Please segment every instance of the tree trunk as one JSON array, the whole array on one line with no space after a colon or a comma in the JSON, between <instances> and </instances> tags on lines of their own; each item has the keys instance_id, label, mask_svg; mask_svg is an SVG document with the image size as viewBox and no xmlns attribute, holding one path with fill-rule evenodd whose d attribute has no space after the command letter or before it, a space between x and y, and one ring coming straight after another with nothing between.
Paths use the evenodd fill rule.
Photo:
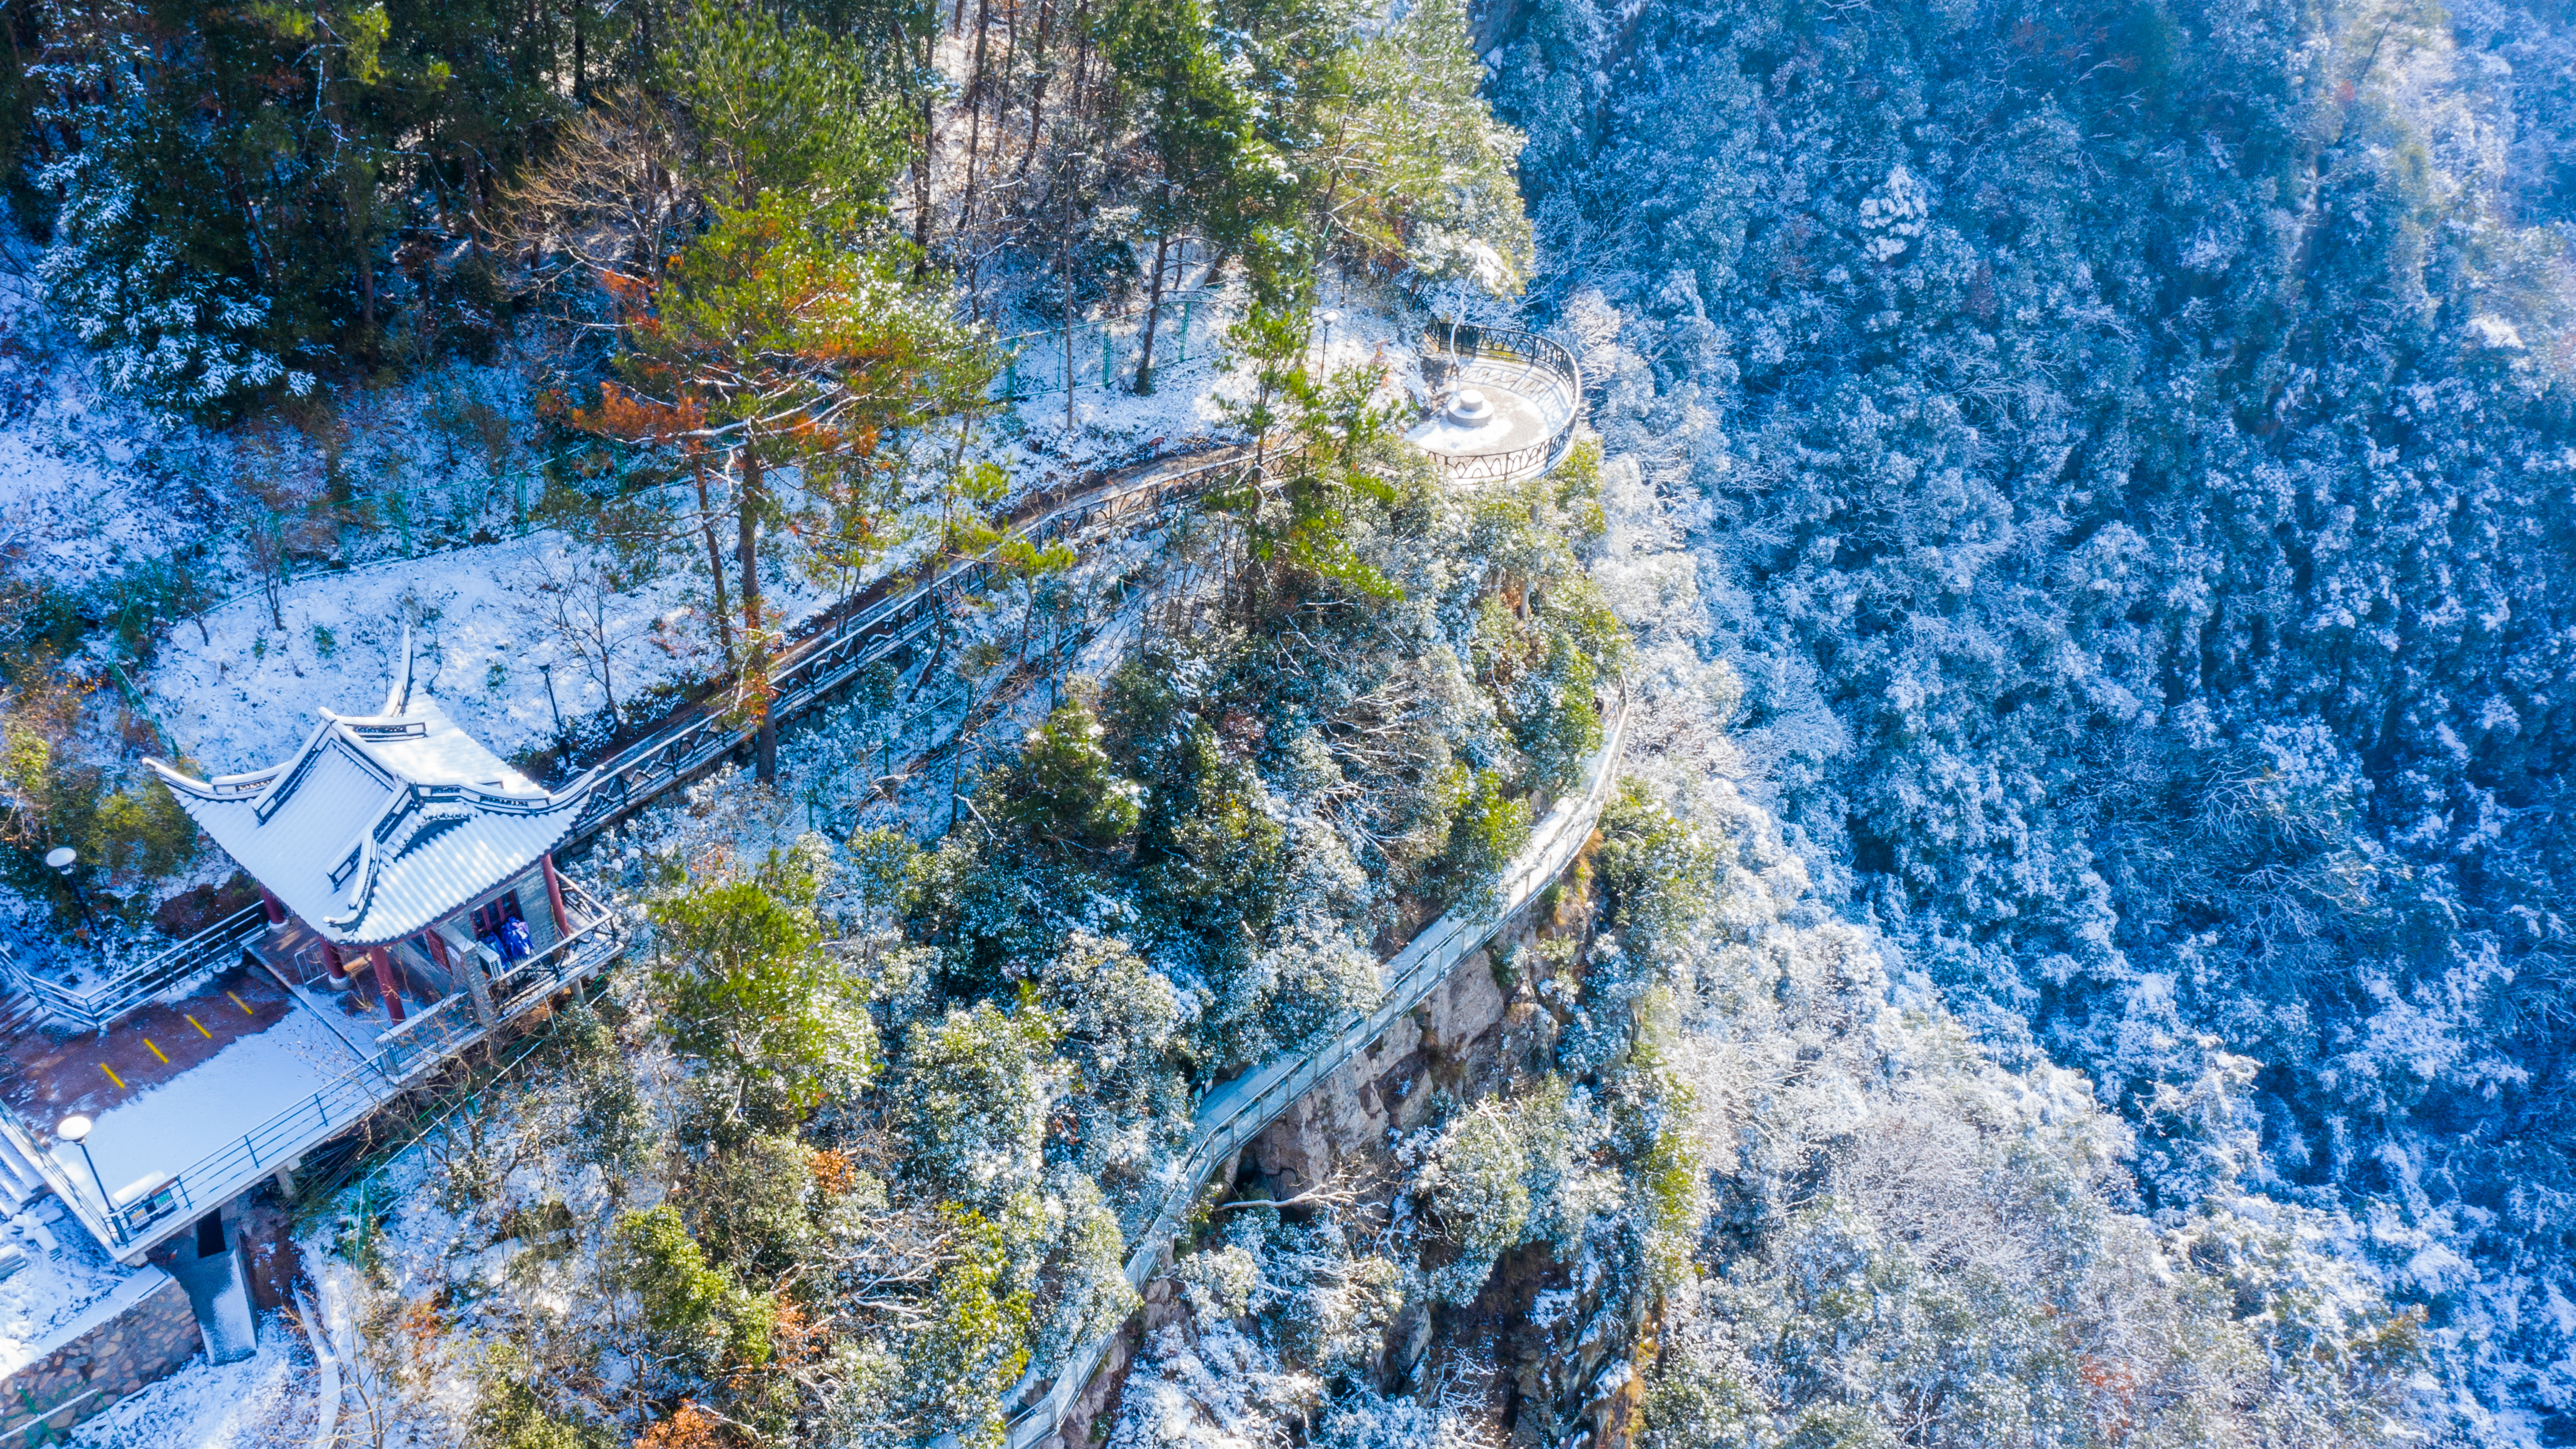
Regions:
<instances>
[{"instance_id":1,"label":"tree trunk","mask_svg":"<svg viewBox=\"0 0 2576 1449\"><path fill-rule=\"evenodd\" d=\"M970 131L966 160L967 173L963 190L957 234L961 251L967 247L967 232L971 224L979 175L981 116L981 101L987 82L987 52L990 0L978 0L978 16L972 75L968 92Z\"/></svg>"},{"instance_id":2,"label":"tree trunk","mask_svg":"<svg viewBox=\"0 0 2576 1449\"><path fill-rule=\"evenodd\" d=\"M1069 212L1060 234L1060 276L1064 299L1064 370L1063 381L1066 398L1066 425L1069 436L1075 427L1076 411L1075 397L1077 386L1073 345L1074 308L1070 267L1070 250L1071 218Z\"/></svg>"},{"instance_id":3,"label":"tree trunk","mask_svg":"<svg viewBox=\"0 0 2576 1449\"><path fill-rule=\"evenodd\" d=\"M713 588L713 609L718 631L721 651L728 667L736 661L722 554L714 525L715 514L711 500L703 455L693 460L701 530L708 554Z\"/></svg>"},{"instance_id":4,"label":"tree trunk","mask_svg":"<svg viewBox=\"0 0 2576 1449\"><path fill-rule=\"evenodd\" d=\"M608 617L607 594L604 587L590 600L591 620L591 641L600 663L599 678L602 685L612 733L617 729L620 717L613 686L613 638Z\"/></svg>"},{"instance_id":5,"label":"tree trunk","mask_svg":"<svg viewBox=\"0 0 2576 1449\"><path fill-rule=\"evenodd\" d=\"M1080 0L1074 24L1077 37L1077 50L1073 73L1065 102L1068 114L1078 118L1082 110L1091 46L1090 30L1086 23L1088 0Z\"/></svg>"},{"instance_id":6,"label":"tree trunk","mask_svg":"<svg viewBox=\"0 0 2576 1449\"><path fill-rule=\"evenodd\" d=\"M928 275L932 186L931 171L936 142L936 120L933 96L925 86L919 99L917 144L913 168L913 186L915 217L913 238L916 248L915 278L919 279ZM935 56L932 44L926 37L922 42L922 53L916 57L916 70L927 71Z\"/></svg>"},{"instance_id":7,"label":"tree trunk","mask_svg":"<svg viewBox=\"0 0 2576 1449\"><path fill-rule=\"evenodd\" d=\"M1041 0L1039 19L1033 46L1033 75L1030 122L1028 143L1017 165L1015 179L1024 182L1038 145L1042 129L1048 74L1046 49L1055 0Z\"/></svg>"},{"instance_id":8,"label":"tree trunk","mask_svg":"<svg viewBox=\"0 0 2576 1449\"><path fill-rule=\"evenodd\" d=\"M1159 311L1171 238L1167 233L1159 238L1153 269L1149 282L1149 299L1142 330L1140 359L1133 390L1140 395L1152 394L1152 367Z\"/></svg>"},{"instance_id":9,"label":"tree trunk","mask_svg":"<svg viewBox=\"0 0 2576 1449\"><path fill-rule=\"evenodd\" d=\"M360 354L371 366L377 361L378 311L377 287L372 254L372 177L368 173L370 168L358 163L344 172L344 204L347 209L347 228L355 262L360 300Z\"/></svg>"},{"instance_id":10,"label":"tree trunk","mask_svg":"<svg viewBox=\"0 0 2576 1449\"><path fill-rule=\"evenodd\" d=\"M771 706L768 652L761 614L757 553L757 514L761 496L760 467L755 453L746 448L742 456L742 487L737 503L739 525L738 544L740 584L745 623L743 678L746 700L752 707L756 723L755 770L758 783L774 786L776 774L776 728Z\"/></svg>"}]
</instances>

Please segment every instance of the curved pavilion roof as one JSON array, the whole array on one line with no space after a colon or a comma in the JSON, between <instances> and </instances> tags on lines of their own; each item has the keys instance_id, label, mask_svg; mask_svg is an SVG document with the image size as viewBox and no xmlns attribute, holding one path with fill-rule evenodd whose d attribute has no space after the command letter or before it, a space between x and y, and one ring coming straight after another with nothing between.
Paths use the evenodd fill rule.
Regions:
<instances>
[{"instance_id":1,"label":"curved pavilion roof","mask_svg":"<svg viewBox=\"0 0 2576 1449\"><path fill-rule=\"evenodd\" d=\"M402 660L382 708L374 715L344 716L327 710L295 756L266 770L197 780L158 760L146 761L172 789L183 809L244 869L324 938L347 947L379 944L408 936L528 868L562 839L576 821L589 781L551 793L503 762L411 687L409 630L405 631Z\"/></svg>"}]
</instances>

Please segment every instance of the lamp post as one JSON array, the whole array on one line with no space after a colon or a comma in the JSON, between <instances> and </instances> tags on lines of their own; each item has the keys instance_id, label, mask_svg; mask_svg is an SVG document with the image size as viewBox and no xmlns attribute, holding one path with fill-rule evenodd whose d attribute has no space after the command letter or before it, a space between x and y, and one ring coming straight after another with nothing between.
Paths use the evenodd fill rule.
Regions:
<instances>
[{"instance_id":1,"label":"lamp post","mask_svg":"<svg viewBox=\"0 0 2576 1449\"><path fill-rule=\"evenodd\" d=\"M90 1133L94 1124L89 1116L76 1114L65 1119L57 1126L57 1139L70 1142L79 1147L100 1197L102 1213L113 1215L112 1203L85 1140Z\"/></svg>"},{"instance_id":2,"label":"lamp post","mask_svg":"<svg viewBox=\"0 0 2576 1449\"><path fill-rule=\"evenodd\" d=\"M44 858L45 864L63 878L73 894L81 923L86 927L89 923L89 911L85 895L75 875L78 858L77 851L71 846L61 846L50 851Z\"/></svg>"},{"instance_id":3,"label":"lamp post","mask_svg":"<svg viewBox=\"0 0 2576 1449\"><path fill-rule=\"evenodd\" d=\"M551 676L553 667L551 662L538 665L544 681L554 725L555 732L559 738L563 731L563 724Z\"/></svg>"}]
</instances>

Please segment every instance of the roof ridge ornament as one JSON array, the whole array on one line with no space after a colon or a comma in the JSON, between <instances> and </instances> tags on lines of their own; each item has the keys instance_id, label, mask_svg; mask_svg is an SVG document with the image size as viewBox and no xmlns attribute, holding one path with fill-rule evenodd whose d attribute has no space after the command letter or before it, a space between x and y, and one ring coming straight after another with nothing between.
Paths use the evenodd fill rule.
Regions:
<instances>
[{"instance_id":1,"label":"roof ridge ornament","mask_svg":"<svg viewBox=\"0 0 2576 1449\"><path fill-rule=\"evenodd\" d=\"M412 624L406 607L400 646L400 656L390 673L388 694L378 716L399 716L408 712L413 685L413 647Z\"/></svg>"}]
</instances>

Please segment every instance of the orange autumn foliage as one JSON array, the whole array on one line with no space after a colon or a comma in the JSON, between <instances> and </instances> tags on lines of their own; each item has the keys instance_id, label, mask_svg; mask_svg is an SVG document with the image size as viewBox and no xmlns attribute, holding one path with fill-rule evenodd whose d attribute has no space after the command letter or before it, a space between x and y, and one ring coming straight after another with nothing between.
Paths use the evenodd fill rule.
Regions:
<instances>
[{"instance_id":1,"label":"orange autumn foliage","mask_svg":"<svg viewBox=\"0 0 2576 1449\"><path fill-rule=\"evenodd\" d=\"M730 1442L724 1422L691 1402L686 1402L672 1415L648 1427L636 1441L636 1449L724 1449Z\"/></svg>"}]
</instances>

